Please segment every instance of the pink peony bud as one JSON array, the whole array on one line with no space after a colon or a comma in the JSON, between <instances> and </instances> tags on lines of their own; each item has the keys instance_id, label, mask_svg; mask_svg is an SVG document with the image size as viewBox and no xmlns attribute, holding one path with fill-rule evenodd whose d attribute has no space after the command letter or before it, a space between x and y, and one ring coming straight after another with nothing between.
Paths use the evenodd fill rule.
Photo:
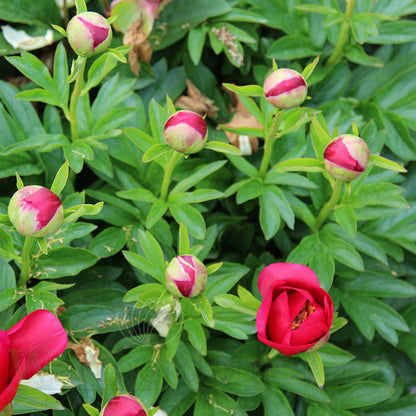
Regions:
<instances>
[{"instance_id":1,"label":"pink peony bud","mask_svg":"<svg viewBox=\"0 0 416 416\"><path fill-rule=\"evenodd\" d=\"M21 235L32 237L44 237L54 232L61 226L64 216L64 210L61 202L58 196L48 189L37 185L30 185L19 189L11 198L8 208L8 214L11 222Z\"/></svg>"},{"instance_id":2,"label":"pink peony bud","mask_svg":"<svg viewBox=\"0 0 416 416\"><path fill-rule=\"evenodd\" d=\"M305 99L307 95L307 85L302 75L295 71L287 68L282 68L271 73L264 82L264 93L267 100L274 106L280 109L286 109L295 107L301 104Z\"/></svg>"},{"instance_id":3,"label":"pink peony bud","mask_svg":"<svg viewBox=\"0 0 416 416\"><path fill-rule=\"evenodd\" d=\"M112 39L112 33L110 25L106 19L100 14L93 12L83 12L73 17L68 24L67 31L68 42L77 55L85 57L88 57L94 54L103 52L110 46Z\"/></svg>"},{"instance_id":4,"label":"pink peony bud","mask_svg":"<svg viewBox=\"0 0 416 416\"><path fill-rule=\"evenodd\" d=\"M368 165L370 157L370 151L365 141L355 135L347 134L339 136L327 146L324 152L324 161L327 172L335 178L344 181L350 181L358 177L364 172Z\"/></svg>"},{"instance_id":5,"label":"pink peony bud","mask_svg":"<svg viewBox=\"0 0 416 416\"><path fill-rule=\"evenodd\" d=\"M166 142L177 151L182 153L189 154L197 153L205 146L207 139L207 126L205 120L197 113L190 111L181 110L173 114L166 122L164 131Z\"/></svg>"},{"instance_id":6,"label":"pink peony bud","mask_svg":"<svg viewBox=\"0 0 416 416\"><path fill-rule=\"evenodd\" d=\"M207 270L203 263L196 257L192 255L182 255L174 258L169 264L166 270L165 281L167 289L173 294L178 297L193 297L199 295L204 289L206 285L208 275Z\"/></svg>"},{"instance_id":7,"label":"pink peony bud","mask_svg":"<svg viewBox=\"0 0 416 416\"><path fill-rule=\"evenodd\" d=\"M103 416L148 416L140 400L134 396L130 395L121 395L113 398L109 401L105 407L103 412Z\"/></svg>"}]
</instances>

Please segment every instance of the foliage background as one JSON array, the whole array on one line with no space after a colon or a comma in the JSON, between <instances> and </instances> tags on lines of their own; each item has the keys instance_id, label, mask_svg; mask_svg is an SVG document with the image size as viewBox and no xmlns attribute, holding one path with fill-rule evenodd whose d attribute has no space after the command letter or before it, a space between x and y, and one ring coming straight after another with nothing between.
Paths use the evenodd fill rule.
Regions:
<instances>
[{"instance_id":1,"label":"foliage background","mask_svg":"<svg viewBox=\"0 0 416 416\"><path fill-rule=\"evenodd\" d=\"M87 68L87 90L78 102L80 140L72 141L64 115L71 87L65 83L73 56L61 43L57 48L52 78L43 63L51 67L56 45L34 52L44 63L26 53L1 60L0 142L1 212L5 217L9 198L16 190L16 170L25 183L51 187L57 171L67 159L72 170L61 196L71 218L57 233L33 248L32 267L35 272L27 290L16 292L17 258L24 240L4 221L1 232L0 326L5 329L39 306L56 311L75 344L88 336L99 350L104 372L99 378L69 350L47 370L65 380L63 392L54 399L22 386L14 402L14 414L97 415L86 403L98 409L118 392L135 394L148 406L157 405L170 415L276 415L341 415L404 416L416 413L415 378L416 343L414 310L415 284L415 135L416 1L356 0L352 15L346 20L346 2L333 0L193 0L173 0L157 19L149 39L153 52L151 63L143 63L137 79L126 65L109 55ZM301 110L287 112L282 137L274 143L271 165L293 158L320 158L323 137L350 132L354 123L372 151L407 167L406 174L374 166L351 185L351 194L345 191L335 212L316 230L315 218L331 194L330 181L320 172L269 171L267 178L257 178L262 156L262 131L243 128L235 132L260 137L260 151L248 157L204 151L179 163L173 172L169 196L160 198L161 185L171 154L152 158L163 149L163 126L174 101L186 92L187 78L218 107L217 116L208 119L210 140L228 141L218 125L231 120L230 97L221 84L261 85L273 61L300 71L319 54L320 62L308 82L310 99ZM304 356L267 359L268 349L257 341L253 314L260 298L256 279L263 266L279 261L302 263L312 268L333 298L339 315L349 320L320 351L326 377L324 389L318 388ZM154 299L168 300L162 289L165 261L189 249L207 264L225 263L210 276L204 300L195 310L189 301L182 301L182 316L171 328L167 339L159 336L149 323L158 307ZM64 24L54 1L0 0L0 19L39 34L52 24ZM240 95L250 112L266 125L271 111L262 98ZM226 45L215 36L215 30L225 27L231 35ZM0 36L1 54L6 55L17 52ZM103 3L90 1L87 8L104 13ZM20 71L33 82L20 84ZM113 46L121 46L121 35L115 35ZM338 45L345 26L345 42ZM48 255L41 252L47 243Z\"/></svg>"}]
</instances>

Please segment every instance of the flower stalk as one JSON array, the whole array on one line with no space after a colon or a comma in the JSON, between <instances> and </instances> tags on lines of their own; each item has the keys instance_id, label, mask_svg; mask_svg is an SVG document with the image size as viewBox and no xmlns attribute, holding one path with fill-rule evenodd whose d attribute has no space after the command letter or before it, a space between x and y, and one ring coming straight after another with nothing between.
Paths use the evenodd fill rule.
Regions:
<instances>
[{"instance_id":1,"label":"flower stalk","mask_svg":"<svg viewBox=\"0 0 416 416\"><path fill-rule=\"evenodd\" d=\"M175 167L177 163L180 159L181 157L181 153L174 150L173 154L168 163L165 169L164 175L161 188L160 199L165 202L167 197L172 174Z\"/></svg>"},{"instance_id":2,"label":"flower stalk","mask_svg":"<svg viewBox=\"0 0 416 416\"><path fill-rule=\"evenodd\" d=\"M35 237L26 237L22 250L21 255L21 267L20 276L17 287L25 287L27 282L29 279L30 272L31 256L31 252L33 244Z\"/></svg>"},{"instance_id":3,"label":"flower stalk","mask_svg":"<svg viewBox=\"0 0 416 416\"><path fill-rule=\"evenodd\" d=\"M339 37L335 48L333 52L326 63L331 66L336 64L342 57L345 43L346 43L349 29L351 23L351 19L353 12L355 0L346 0L347 5L345 15L346 19L342 25Z\"/></svg>"},{"instance_id":4,"label":"flower stalk","mask_svg":"<svg viewBox=\"0 0 416 416\"><path fill-rule=\"evenodd\" d=\"M340 197L343 183L344 182L340 180L336 179L334 183L331 197L323 207L317 218L316 223L316 230L318 231L333 209L338 202Z\"/></svg>"},{"instance_id":5,"label":"flower stalk","mask_svg":"<svg viewBox=\"0 0 416 416\"><path fill-rule=\"evenodd\" d=\"M78 73L76 77L74 88L71 95L69 113L69 118L71 133L72 143L79 139L78 121L76 111L77 105L82 89L83 85L85 68L87 59L83 57L79 57L79 66Z\"/></svg>"},{"instance_id":6,"label":"flower stalk","mask_svg":"<svg viewBox=\"0 0 416 416\"><path fill-rule=\"evenodd\" d=\"M271 158L273 146L279 126L282 114L282 111L276 110L274 114L274 118L272 126L270 130L266 132L263 157L259 171L259 175L264 178L268 170Z\"/></svg>"}]
</instances>

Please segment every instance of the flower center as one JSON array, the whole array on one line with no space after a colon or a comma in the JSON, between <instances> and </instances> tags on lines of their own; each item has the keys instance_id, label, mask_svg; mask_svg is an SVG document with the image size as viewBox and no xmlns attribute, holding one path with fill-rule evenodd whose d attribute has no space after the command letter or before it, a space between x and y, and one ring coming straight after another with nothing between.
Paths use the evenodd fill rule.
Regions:
<instances>
[{"instance_id":1,"label":"flower center","mask_svg":"<svg viewBox=\"0 0 416 416\"><path fill-rule=\"evenodd\" d=\"M305 319L315 311L315 308L312 303L308 300L306 300L301 310L292 322L291 325L291 330L293 331L297 329L298 329Z\"/></svg>"}]
</instances>

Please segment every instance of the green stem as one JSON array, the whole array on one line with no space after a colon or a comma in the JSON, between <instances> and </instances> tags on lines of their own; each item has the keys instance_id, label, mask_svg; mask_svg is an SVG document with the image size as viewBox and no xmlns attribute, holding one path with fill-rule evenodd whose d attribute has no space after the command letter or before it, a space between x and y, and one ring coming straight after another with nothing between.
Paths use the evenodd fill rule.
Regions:
<instances>
[{"instance_id":1,"label":"green stem","mask_svg":"<svg viewBox=\"0 0 416 416\"><path fill-rule=\"evenodd\" d=\"M329 215L339 200L342 188L343 183L344 182L337 179L336 179L334 184L332 193L331 197L323 207L317 218L316 223L316 230L319 230L322 225Z\"/></svg>"},{"instance_id":2,"label":"green stem","mask_svg":"<svg viewBox=\"0 0 416 416\"><path fill-rule=\"evenodd\" d=\"M21 266L20 277L18 283L18 287L25 287L27 282L29 278L31 258L30 258L32 246L35 239L34 237L26 237L22 250L21 255Z\"/></svg>"},{"instance_id":3,"label":"green stem","mask_svg":"<svg viewBox=\"0 0 416 416\"><path fill-rule=\"evenodd\" d=\"M275 112L273 124L270 130L266 133L263 156L259 171L260 176L264 178L268 170L272 154L272 151L275 138L280 122L282 113L280 110L279 112Z\"/></svg>"},{"instance_id":4,"label":"green stem","mask_svg":"<svg viewBox=\"0 0 416 416\"><path fill-rule=\"evenodd\" d=\"M80 60L78 73L76 77L74 88L71 95L69 111L69 119L70 123L72 143L79 139L78 122L76 112L77 104L79 99L83 84L84 78L84 74L86 62L86 58L80 57L79 60Z\"/></svg>"},{"instance_id":5,"label":"green stem","mask_svg":"<svg viewBox=\"0 0 416 416\"><path fill-rule=\"evenodd\" d=\"M348 34L354 7L355 0L346 0L347 4L345 15L347 20L343 24L340 33L336 46L332 54L329 58L327 64L331 66L335 64L342 58L345 44L347 39Z\"/></svg>"},{"instance_id":6,"label":"green stem","mask_svg":"<svg viewBox=\"0 0 416 416\"><path fill-rule=\"evenodd\" d=\"M167 165L165 169L161 190L160 199L164 201L166 201L167 196L172 174L175 167L182 155L181 153L174 150L174 152Z\"/></svg>"}]
</instances>

